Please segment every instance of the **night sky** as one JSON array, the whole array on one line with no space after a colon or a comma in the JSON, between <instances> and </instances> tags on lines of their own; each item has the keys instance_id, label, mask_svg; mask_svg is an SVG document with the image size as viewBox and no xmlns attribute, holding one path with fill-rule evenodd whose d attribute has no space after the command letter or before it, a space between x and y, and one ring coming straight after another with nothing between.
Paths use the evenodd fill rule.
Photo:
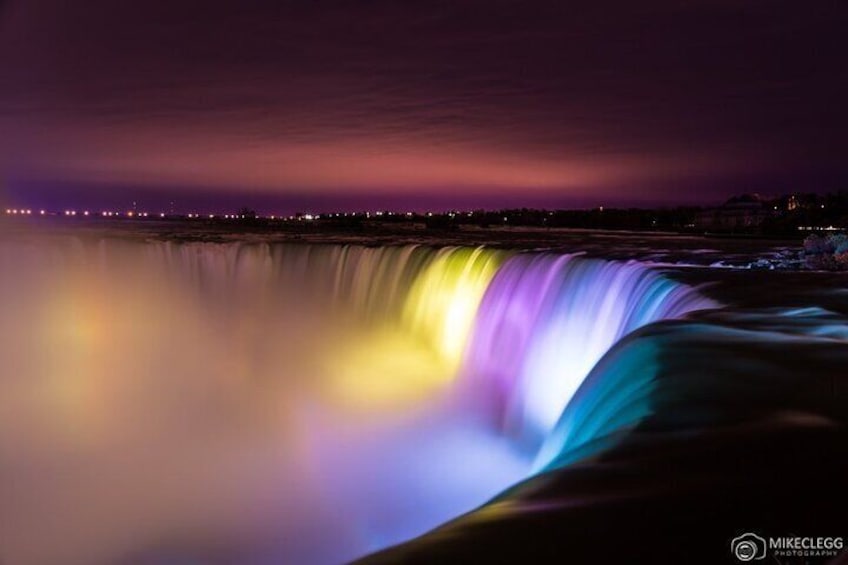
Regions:
<instances>
[{"instance_id":1,"label":"night sky","mask_svg":"<svg viewBox=\"0 0 848 565\"><path fill-rule=\"evenodd\" d=\"M845 1L704 1L480 2L350 1L322 2L179 0L0 0L0 178L7 201L33 206L125 206L135 199L148 206L227 208L245 203L261 210L529 206L566 207L711 203L741 192L828 191L848 187L848 7Z\"/></svg>"}]
</instances>

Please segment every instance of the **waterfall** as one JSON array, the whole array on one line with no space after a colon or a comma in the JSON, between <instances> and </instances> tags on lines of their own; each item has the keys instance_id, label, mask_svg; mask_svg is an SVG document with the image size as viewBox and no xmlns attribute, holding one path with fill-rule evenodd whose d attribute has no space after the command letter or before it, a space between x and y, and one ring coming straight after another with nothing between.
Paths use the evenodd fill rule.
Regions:
<instances>
[{"instance_id":1,"label":"waterfall","mask_svg":"<svg viewBox=\"0 0 848 565\"><path fill-rule=\"evenodd\" d=\"M120 240L108 237L22 236L0 240L0 359L0 460L13 462L0 471L0 484L16 484L32 503L18 513L11 493L0 492L0 544L14 562L106 563L143 554L190 559L222 546L240 562L338 562L403 541L473 508L593 437L591 429L606 431L617 422L632 424L640 415L604 415L600 422L579 407L585 377L611 347L639 327L714 305L697 291L644 264L559 255L460 247L325 245ZM72 523L50 521L60 504L86 508ZM173 523L174 531L162 532L154 524ZM626 398L606 406L628 406Z\"/></svg>"},{"instance_id":2,"label":"waterfall","mask_svg":"<svg viewBox=\"0 0 848 565\"><path fill-rule=\"evenodd\" d=\"M715 306L693 289L678 283L637 262L615 262L570 255L524 254L509 259L492 280L478 312L464 369L468 377L494 397L499 421L506 431L537 444L547 436L587 374L609 348L625 335L644 325L658 320L678 318L688 312Z\"/></svg>"}]
</instances>

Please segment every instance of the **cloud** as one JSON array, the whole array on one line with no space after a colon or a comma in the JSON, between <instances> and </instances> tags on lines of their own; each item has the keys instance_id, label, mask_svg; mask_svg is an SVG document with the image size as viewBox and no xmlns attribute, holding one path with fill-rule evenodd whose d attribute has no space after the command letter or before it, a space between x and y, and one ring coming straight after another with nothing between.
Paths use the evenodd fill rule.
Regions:
<instances>
[{"instance_id":1,"label":"cloud","mask_svg":"<svg viewBox=\"0 0 848 565\"><path fill-rule=\"evenodd\" d=\"M649 185L678 178L835 169L834 179L848 176L841 164L848 115L841 101L848 95L848 74L838 55L848 49L843 31L848 18L843 7L804 8L792 3L607 2L571 7L558 2L366 3L333 2L320 6L268 1L238 7L225 2L155 1L126 6L97 0L83 6L40 0L18 11L0 41L16 45L15 56L0 56L0 127L20 141L3 148L20 173L207 184L213 182L294 188L364 186L420 189L429 186L490 186L494 191L533 187L567 190Z\"/></svg>"}]
</instances>

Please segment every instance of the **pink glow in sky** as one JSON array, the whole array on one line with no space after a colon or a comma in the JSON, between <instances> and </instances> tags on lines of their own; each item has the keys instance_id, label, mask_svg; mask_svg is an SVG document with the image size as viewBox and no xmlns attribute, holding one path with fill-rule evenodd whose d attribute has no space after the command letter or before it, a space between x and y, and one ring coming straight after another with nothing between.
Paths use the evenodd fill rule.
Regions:
<instances>
[{"instance_id":1,"label":"pink glow in sky","mask_svg":"<svg viewBox=\"0 0 848 565\"><path fill-rule=\"evenodd\" d=\"M85 183L97 184L105 196L129 185L186 194L313 195L332 199L337 194L383 196L413 205L428 197L478 199L484 205L525 200L579 204L708 202L742 191L827 190L842 188L848 178L844 161L848 72L840 54L848 50L844 30L848 10L836 3L815 11L793 3L677 2L662 0L644 3L606 1L582 7L553 2L369 3L330 2L320 5L280 2L173 1L64 3L57 0L7 0L0 10L0 178L16 196L53 182L45 198Z\"/></svg>"}]
</instances>

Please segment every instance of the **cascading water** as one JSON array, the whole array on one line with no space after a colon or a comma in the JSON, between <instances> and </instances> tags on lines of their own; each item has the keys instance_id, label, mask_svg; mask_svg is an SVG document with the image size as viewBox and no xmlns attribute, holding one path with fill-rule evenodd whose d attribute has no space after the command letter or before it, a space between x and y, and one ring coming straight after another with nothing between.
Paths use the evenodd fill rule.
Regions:
<instances>
[{"instance_id":1,"label":"cascading water","mask_svg":"<svg viewBox=\"0 0 848 565\"><path fill-rule=\"evenodd\" d=\"M712 303L685 286L679 284L636 262L615 262L569 255L556 256L528 254L517 256L506 262L492 282L479 309L464 371L475 384L495 396L499 419L506 430L538 447L551 431L568 403L591 369L608 349L623 336L642 326L657 320L677 318L691 311L712 307Z\"/></svg>"},{"instance_id":2,"label":"cascading water","mask_svg":"<svg viewBox=\"0 0 848 565\"><path fill-rule=\"evenodd\" d=\"M4 367L0 387L0 545L14 563L101 563L165 558L255 562L339 562L408 539L478 505L556 458L568 436L586 440L586 433L551 431L588 372L621 337L646 324L713 305L695 291L641 264L486 249L150 242L55 238L9 239L0 243L0 351Z\"/></svg>"}]
</instances>

